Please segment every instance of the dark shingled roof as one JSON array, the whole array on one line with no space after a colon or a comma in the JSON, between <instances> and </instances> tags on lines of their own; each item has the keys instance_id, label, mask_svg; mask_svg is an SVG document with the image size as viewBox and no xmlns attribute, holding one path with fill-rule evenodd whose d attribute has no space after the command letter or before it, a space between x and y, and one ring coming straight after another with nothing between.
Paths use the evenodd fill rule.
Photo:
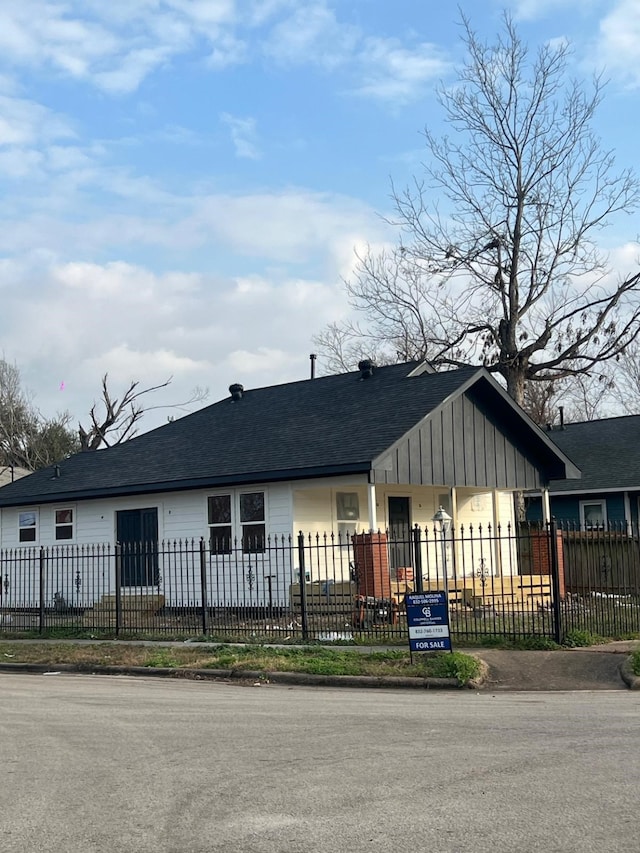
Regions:
<instances>
[{"instance_id":1,"label":"dark shingled roof","mask_svg":"<svg viewBox=\"0 0 640 853\"><path fill-rule=\"evenodd\" d=\"M570 480L551 480L549 487L551 492L573 491L595 492L603 490L640 488L640 415L634 415L568 424L563 428L556 428L547 434L583 473L580 481Z\"/></svg>"},{"instance_id":2,"label":"dark shingled roof","mask_svg":"<svg viewBox=\"0 0 640 853\"><path fill-rule=\"evenodd\" d=\"M361 379L359 371L246 391L238 402L229 398L117 446L101 451L80 453L60 463L58 478L52 466L0 489L0 507L105 495L130 494L247 482L269 481L369 471L373 460L482 370L471 367L452 371L408 376L417 362L377 368L369 379Z\"/></svg>"}]
</instances>

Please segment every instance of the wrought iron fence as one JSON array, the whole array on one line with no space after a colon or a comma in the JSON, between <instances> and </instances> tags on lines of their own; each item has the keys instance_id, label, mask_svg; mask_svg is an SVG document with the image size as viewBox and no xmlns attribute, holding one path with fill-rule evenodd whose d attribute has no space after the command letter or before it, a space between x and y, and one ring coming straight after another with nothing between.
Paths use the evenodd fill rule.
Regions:
<instances>
[{"instance_id":1,"label":"wrought iron fence","mask_svg":"<svg viewBox=\"0 0 640 853\"><path fill-rule=\"evenodd\" d=\"M370 637L392 641L407 638L403 600L407 591L447 591L452 635L460 643L490 636L562 638L567 631L584 630L610 637L640 632L640 536L628 525L587 530L553 523L547 527L524 525L513 527L469 526L451 531L435 528L360 534L347 538L317 534L224 543L196 540L19 548L0 551L0 631L45 633L57 628L104 636L148 634L179 637L202 635L224 639L250 639L266 641L345 640Z\"/></svg>"}]
</instances>

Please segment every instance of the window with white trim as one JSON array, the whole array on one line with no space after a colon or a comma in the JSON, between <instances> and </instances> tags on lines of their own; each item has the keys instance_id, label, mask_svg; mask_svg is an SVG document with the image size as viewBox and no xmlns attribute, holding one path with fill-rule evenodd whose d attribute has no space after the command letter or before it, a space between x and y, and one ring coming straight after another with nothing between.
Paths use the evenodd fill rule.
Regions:
<instances>
[{"instance_id":1,"label":"window with white trim","mask_svg":"<svg viewBox=\"0 0 640 853\"><path fill-rule=\"evenodd\" d=\"M340 544L349 545L352 537L357 531L360 518L359 501L359 497L357 493L349 492L336 492L336 518Z\"/></svg>"},{"instance_id":2,"label":"window with white trim","mask_svg":"<svg viewBox=\"0 0 640 853\"><path fill-rule=\"evenodd\" d=\"M266 543L266 532L265 493L261 491L253 492L234 492L212 495L207 498L207 506L210 550L214 554L231 554L237 541L241 544L242 552L246 554L265 552Z\"/></svg>"},{"instance_id":3,"label":"window with white trim","mask_svg":"<svg viewBox=\"0 0 640 853\"><path fill-rule=\"evenodd\" d=\"M70 507L55 510L55 537L56 541L65 541L72 540L74 536L74 509Z\"/></svg>"},{"instance_id":4,"label":"window with white trim","mask_svg":"<svg viewBox=\"0 0 640 853\"><path fill-rule=\"evenodd\" d=\"M228 494L211 496L207 497L208 507L209 540L211 553L216 554L230 554L232 549L232 496Z\"/></svg>"},{"instance_id":5,"label":"window with white trim","mask_svg":"<svg viewBox=\"0 0 640 853\"><path fill-rule=\"evenodd\" d=\"M239 493L239 510L242 533L242 547L243 553L263 553L265 549L266 530L265 525L265 499L264 492Z\"/></svg>"},{"instance_id":6,"label":"window with white trim","mask_svg":"<svg viewBox=\"0 0 640 853\"><path fill-rule=\"evenodd\" d=\"M580 502L580 520L581 526L585 529L601 529L605 527L607 522L606 507L606 500L586 500Z\"/></svg>"},{"instance_id":7,"label":"window with white trim","mask_svg":"<svg viewBox=\"0 0 640 853\"><path fill-rule=\"evenodd\" d=\"M31 543L37 541L38 514L38 510L27 510L19 513L18 518L18 538L20 543Z\"/></svg>"}]
</instances>

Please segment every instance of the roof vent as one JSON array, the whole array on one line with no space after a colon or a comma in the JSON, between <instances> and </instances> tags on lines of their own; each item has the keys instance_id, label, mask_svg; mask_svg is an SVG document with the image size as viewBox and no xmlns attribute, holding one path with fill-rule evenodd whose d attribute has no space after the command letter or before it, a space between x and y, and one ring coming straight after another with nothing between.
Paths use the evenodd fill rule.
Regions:
<instances>
[{"instance_id":1,"label":"roof vent","mask_svg":"<svg viewBox=\"0 0 640 853\"><path fill-rule=\"evenodd\" d=\"M52 479L56 479L60 478L61 475L60 466L56 464L54 467L54 471Z\"/></svg>"},{"instance_id":2,"label":"roof vent","mask_svg":"<svg viewBox=\"0 0 640 853\"><path fill-rule=\"evenodd\" d=\"M244 388L241 384L236 384L229 385L229 391L231 395L233 401L238 401L243 398Z\"/></svg>"},{"instance_id":3,"label":"roof vent","mask_svg":"<svg viewBox=\"0 0 640 853\"><path fill-rule=\"evenodd\" d=\"M372 360L366 359L358 362L358 368L361 374L361 379L365 379L371 377L373 373L375 365Z\"/></svg>"}]
</instances>

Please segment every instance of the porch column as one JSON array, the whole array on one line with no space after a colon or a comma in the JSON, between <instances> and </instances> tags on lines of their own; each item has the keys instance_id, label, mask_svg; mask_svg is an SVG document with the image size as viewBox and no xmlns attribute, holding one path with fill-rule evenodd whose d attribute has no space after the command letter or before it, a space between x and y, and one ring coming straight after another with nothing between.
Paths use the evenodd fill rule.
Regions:
<instances>
[{"instance_id":1,"label":"porch column","mask_svg":"<svg viewBox=\"0 0 640 853\"><path fill-rule=\"evenodd\" d=\"M458 522L457 491L456 487L451 487L450 492L450 513L452 517L452 529L454 532L457 530Z\"/></svg>"},{"instance_id":2,"label":"porch column","mask_svg":"<svg viewBox=\"0 0 640 853\"><path fill-rule=\"evenodd\" d=\"M368 485L368 511L369 529L371 533L377 532L378 527L377 522L376 502L375 483L369 482Z\"/></svg>"},{"instance_id":3,"label":"porch column","mask_svg":"<svg viewBox=\"0 0 640 853\"><path fill-rule=\"evenodd\" d=\"M503 575L502 566L502 554L501 539L502 533L500 523L500 512L499 499L500 495L498 489L492 489L492 505L493 525L492 525L494 541L494 555L495 575L499 577Z\"/></svg>"},{"instance_id":4,"label":"porch column","mask_svg":"<svg viewBox=\"0 0 640 853\"><path fill-rule=\"evenodd\" d=\"M631 505L628 491L625 491L623 495L624 501L624 506L625 522L627 531L631 531L632 524Z\"/></svg>"},{"instance_id":5,"label":"porch column","mask_svg":"<svg viewBox=\"0 0 640 853\"><path fill-rule=\"evenodd\" d=\"M548 488L543 488L541 495L542 505L542 516L543 524L546 525L550 524L551 518L550 501Z\"/></svg>"}]
</instances>

